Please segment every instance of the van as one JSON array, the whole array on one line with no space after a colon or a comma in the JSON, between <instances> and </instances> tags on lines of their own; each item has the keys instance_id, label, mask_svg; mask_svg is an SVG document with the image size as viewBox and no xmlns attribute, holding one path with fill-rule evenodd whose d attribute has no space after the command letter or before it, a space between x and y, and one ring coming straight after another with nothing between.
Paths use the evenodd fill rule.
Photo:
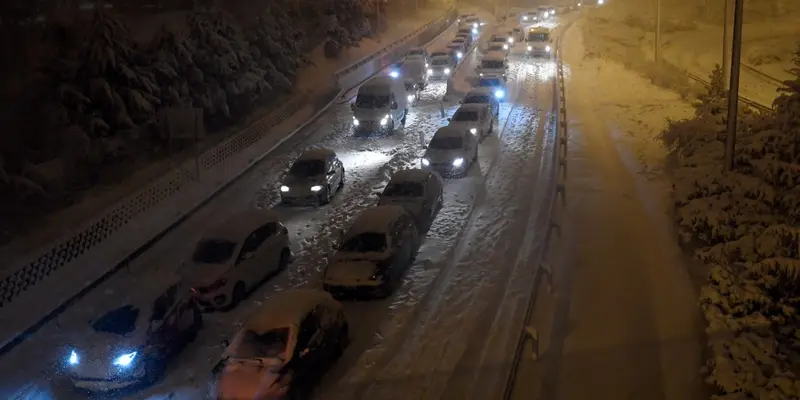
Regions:
<instances>
[{"instance_id":1,"label":"van","mask_svg":"<svg viewBox=\"0 0 800 400\"><path fill-rule=\"evenodd\" d=\"M546 28L541 27L539 28L530 28L526 37L526 53L531 56L537 57L536 56L552 58L552 39L550 30Z\"/></svg>"},{"instance_id":2,"label":"van","mask_svg":"<svg viewBox=\"0 0 800 400\"><path fill-rule=\"evenodd\" d=\"M508 67L505 53L501 51L490 51L482 58L481 63L477 69L479 76L483 76L485 74L491 74L505 76Z\"/></svg>"},{"instance_id":3,"label":"van","mask_svg":"<svg viewBox=\"0 0 800 400\"><path fill-rule=\"evenodd\" d=\"M371 79L359 88L355 101L351 106L353 113L353 124L357 132L380 132L390 134L394 133L396 125L405 126L408 111L409 97L404 84L404 80L399 77L385 76L379 76Z\"/></svg>"}]
</instances>

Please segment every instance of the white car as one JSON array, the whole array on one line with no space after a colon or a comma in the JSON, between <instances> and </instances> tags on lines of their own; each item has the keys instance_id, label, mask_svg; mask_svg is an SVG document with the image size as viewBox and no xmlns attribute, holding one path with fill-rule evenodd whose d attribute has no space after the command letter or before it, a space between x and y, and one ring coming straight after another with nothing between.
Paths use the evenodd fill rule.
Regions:
<instances>
[{"instance_id":1,"label":"white car","mask_svg":"<svg viewBox=\"0 0 800 400\"><path fill-rule=\"evenodd\" d=\"M406 59L411 60L422 59L426 65L426 67L429 62L429 55L426 48L422 47L416 47L408 50L406 54Z\"/></svg>"},{"instance_id":2,"label":"white car","mask_svg":"<svg viewBox=\"0 0 800 400\"><path fill-rule=\"evenodd\" d=\"M461 103L462 104L485 104L490 106L492 113L495 117L499 117L500 103L495 94L495 90L487 87L478 87L467 93Z\"/></svg>"},{"instance_id":3,"label":"white car","mask_svg":"<svg viewBox=\"0 0 800 400\"><path fill-rule=\"evenodd\" d=\"M268 299L243 326L231 341L223 341L224 350L221 360L212 371L215 376L214 399L291 399L306 398L313 392L313 386L343 353L349 343L349 326L342 306L326 292L306 289L283 291Z\"/></svg>"},{"instance_id":4,"label":"white car","mask_svg":"<svg viewBox=\"0 0 800 400\"><path fill-rule=\"evenodd\" d=\"M421 160L422 168L436 171L444 175L450 175L463 176L477 159L478 149L478 141L475 135L458 128L447 126L438 129L429 143Z\"/></svg>"},{"instance_id":5,"label":"white car","mask_svg":"<svg viewBox=\"0 0 800 400\"><path fill-rule=\"evenodd\" d=\"M145 294L139 299L127 299L116 296L107 299L122 300L98 318L87 323L86 329L77 337L72 339L65 355L65 371L75 388L85 391L108 394L117 391L156 382L164 373L168 362L180 352L186 344L195 338L202 325L202 315L188 288L177 283L170 277L172 283L155 299ZM160 281L148 282L148 286L159 285ZM153 288L148 287L143 293L151 293Z\"/></svg>"},{"instance_id":6,"label":"white car","mask_svg":"<svg viewBox=\"0 0 800 400\"><path fill-rule=\"evenodd\" d=\"M366 209L355 219L350 228L342 237L341 243L325 268L323 282L325 290L337 296L342 296L365 294L380 297L387 297L393 292L395 287L401 284L404 271L410 266L415 258L421 242L418 230L412 218L403 207L395 205L386 205Z\"/></svg>"},{"instance_id":7,"label":"white car","mask_svg":"<svg viewBox=\"0 0 800 400\"><path fill-rule=\"evenodd\" d=\"M318 206L330 203L334 196L344 187L345 179L345 170L343 164L334 151L322 148L305 150L294 162L283 179L280 186L281 200L282 204L311 204Z\"/></svg>"},{"instance_id":8,"label":"white car","mask_svg":"<svg viewBox=\"0 0 800 400\"><path fill-rule=\"evenodd\" d=\"M432 53L431 62L427 71L430 79L448 79L453 73L455 65L454 61L449 51L440 51Z\"/></svg>"},{"instance_id":9,"label":"white car","mask_svg":"<svg viewBox=\"0 0 800 400\"><path fill-rule=\"evenodd\" d=\"M206 232L197 243L191 257L181 265L179 272L184 281L191 286L199 305L205 310L215 310L233 308L245 299L246 295L261 284L268 277L286 268L292 260L288 230L280 221L276 213L265 210L248 210L236 214Z\"/></svg>"},{"instance_id":10,"label":"white car","mask_svg":"<svg viewBox=\"0 0 800 400\"><path fill-rule=\"evenodd\" d=\"M442 206L443 200L443 184L441 179L435 172L418 169L404 169L394 173L390 181L380 195L378 206L398 205L403 207L415 220L417 226L422 233L429 228Z\"/></svg>"},{"instance_id":11,"label":"white car","mask_svg":"<svg viewBox=\"0 0 800 400\"><path fill-rule=\"evenodd\" d=\"M482 59L480 65L476 69L480 78L486 75L494 75L505 76L508 66L505 53L500 51L489 51Z\"/></svg>"},{"instance_id":12,"label":"white car","mask_svg":"<svg viewBox=\"0 0 800 400\"><path fill-rule=\"evenodd\" d=\"M482 141L485 137L493 132L494 126L494 118L491 111L490 106L481 104L462 104L449 120L449 127L461 129L477 137L478 141Z\"/></svg>"},{"instance_id":13,"label":"white car","mask_svg":"<svg viewBox=\"0 0 800 400\"><path fill-rule=\"evenodd\" d=\"M458 38L451 41L447 46L450 51L453 58L459 62L464 58L466 51L466 46L464 40L460 38Z\"/></svg>"}]
</instances>

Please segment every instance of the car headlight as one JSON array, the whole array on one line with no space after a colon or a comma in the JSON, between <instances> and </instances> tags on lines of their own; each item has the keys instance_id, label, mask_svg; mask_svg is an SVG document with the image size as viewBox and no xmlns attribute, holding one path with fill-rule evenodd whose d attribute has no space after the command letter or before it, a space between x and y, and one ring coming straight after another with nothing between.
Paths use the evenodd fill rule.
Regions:
<instances>
[{"instance_id":1,"label":"car headlight","mask_svg":"<svg viewBox=\"0 0 800 400\"><path fill-rule=\"evenodd\" d=\"M283 193L289 192L290 190L289 186L283 185L280 187L280 191Z\"/></svg>"},{"instance_id":2,"label":"car headlight","mask_svg":"<svg viewBox=\"0 0 800 400\"><path fill-rule=\"evenodd\" d=\"M512 37L509 37L508 40L508 42L513 44L514 40Z\"/></svg>"},{"instance_id":3,"label":"car headlight","mask_svg":"<svg viewBox=\"0 0 800 400\"><path fill-rule=\"evenodd\" d=\"M530 51L532 51L532 46L527 46L527 50Z\"/></svg>"},{"instance_id":4,"label":"car headlight","mask_svg":"<svg viewBox=\"0 0 800 400\"><path fill-rule=\"evenodd\" d=\"M524 15L523 20L527 21L528 20L528 16L525 16Z\"/></svg>"},{"instance_id":5,"label":"car headlight","mask_svg":"<svg viewBox=\"0 0 800 400\"><path fill-rule=\"evenodd\" d=\"M475 128L471 128L469 131L471 134L476 135L477 133L477 129Z\"/></svg>"},{"instance_id":6,"label":"car headlight","mask_svg":"<svg viewBox=\"0 0 800 400\"><path fill-rule=\"evenodd\" d=\"M495 91L495 97L499 99L501 99L503 98L505 94L504 90L499 90Z\"/></svg>"},{"instance_id":7,"label":"car headlight","mask_svg":"<svg viewBox=\"0 0 800 400\"><path fill-rule=\"evenodd\" d=\"M70 353L67 358L67 363L70 365L74 365L72 366L79 364L80 360L75 350L71 350Z\"/></svg>"},{"instance_id":8,"label":"car headlight","mask_svg":"<svg viewBox=\"0 0 800 400\"><path fill-rule=\"evenodd\" d=\"M445 68L444 70L444 74L449 75L451 71L449 68Z\"/></svg>"},{"instance_id":9,"label":"car headlight","mask_svg":"<svg viewBox=\"0 0 800 400\"><path fill-rule=\"evenodd\" d=\"M481 78L484 74L483 73L479 73L479 75Z\"/></svg>"},{"instance_id":10,"label":"car headlight","mask_svg":"<svg viewBox=\"0 0 800 400\"><path fill-rule=\"evenodd\" d=\"M392 78L396 78L399 77L399 72L395 70L391 70L389 74Z\"/></svg>"},{"instance_id":11,"label":"car headlight","mask_svg":"<svg viewBox=\"0 0 800 400\"><path fill-rule=\"evenodd\" d=\"M472 31L473 34L478 34L478 30L477 28L473 28Z\"/></svg>"},{"instance_id":12,"label":"car headlight","mask_svg":"<svg viewBox=\"0 0 800 400\"><path fill-rule=\"evenodd\" d=\"M452 165L455 167L459 167L463 165L464 161L464 159L459 157L453 160Z\"/></svg>"},{"instance_id":13,"label":"car headlight","mask_svg":"<svg viewBox=\"0 0 800 400\"><path fill-rule=\"evenodd\" d=\"M503 47L505 50L508 50L509 48L508 44L504 44Z\"/></svg>"},{"instance_id":14,"label":"car headlight","mask_svg":"<svg viewBox=\"0 0 800 400\"><path fill-rule=\"evenodd\" d=\"M321 185L315 185L310 188L310 190L313 192L317 192L323 189Z\"/></svg>"},{"instance_id":15,"label":"car headlight","mask_svg":"<svg viewBox=\"0 0 800 400\"><path fill-rule=\"evenodd\" d=\"M601 5L604 4L604 0L598 0L597 4Z\"/></svg>"},{"instance_id":16,"label":"car headlight","mask_svg":"<svg viewBox=\"0 0 800 400\"><path fill-rule=\"evenodd\" d=\"M463 53L461 52L457 52L457 58L461 59L463 57Z\"/></svg>"},{"instance_id":17,"label":"car headlight","mask_svg":"<svg viewBox=\"0 0 800 400\"><path fill-rule=\"evenodd\" d=\"M137 352L132 352L130 353L124 354L118 357L113 361L113 365L122 367L126 367L130 365L134 360L137 354Z\"/></svg>"},{"instance_id":18,"label":"car headlight","mask_svg":"<svg viewBox=\"0 0 800 400\"><path fill-rule=\"evenodd\" d=\"M479 24L478 23L474 23L473 25L473 29L474 27L475 29L479 27Z\"/></svg>"},{"instance_id":19,"label":"car headlight","mask_svg":"<svg viewBox=\"0 0 800 400\"><path fill-rule=\"evenodd\" d=\"M430 160L426 159L428 158L424 158L420 160L422 161L421 162L423 166L429 166L430 164Z\"/></svg>"},{"instance_id":20,"label":"car headlight","mask_svg":"<svg viewBox=\"0 0 800 400\"><path fill-rule=\"evenodd\" d=\"M546 46L545 49L546 52L550 52L551 51L551 47L550 46Z\"/></svg>"},{"instance_id":21,"label":"car headlight","mask_svg":"<svg viewBox=\"0 0 800 400\"><path fill-rule=\"evenodd\" d=\"M414 95L410 94L408 95L407 96L407 100L410 102L414 100Z\"/></svg>"},{"instance_id":22,"label":"car headlight","mask_svg":"<svg viewBox=\"0 0 800 400\"><path fill-rule=\"evenodd\" d=\"M359 126L360 122L358 119L354 118L353 121L353 125L355 126Z\"/></svg>"},{"instance_id":23,"label":"car headlight","mask_svg":"<svg viewBox=\"0 0 800 400\"><path fill-rule=\"evenodd\" d=\"M432 74L434 72L433 69L428 69L427 72L428 74Z\"/></svg>"},{"instance_id":24,"label":"car headlight","mask_svg":"<svg viewBox=\"0 0 800 400\"><path fill-rule=\"evenodd\" d=\"M388 123L388 117L385 117L380 120L380 125L382 126L386 126Z\"/></svg>"}]
</instances>

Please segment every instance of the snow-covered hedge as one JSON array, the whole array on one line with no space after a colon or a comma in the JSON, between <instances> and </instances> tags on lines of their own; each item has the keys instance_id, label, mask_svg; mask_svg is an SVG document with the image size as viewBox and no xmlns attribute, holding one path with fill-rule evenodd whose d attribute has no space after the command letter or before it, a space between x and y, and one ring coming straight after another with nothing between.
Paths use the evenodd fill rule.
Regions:
<instances>
[{"instance_id":1,"label":"snow-covered hedge","mask_svg":"<svg viewBox=\"0 0 800 400\"><path fill-rule=\"evenodd\" d=\"M716 386L718 399L800 399L800 314L800 180L800 79L786 83L790 87L775 100L775 114L761 115L741 109L734 172L723 172L726 105L720 70L711 75L712 87L696 106L696 116L690 120L671 122L661 138L672 151L677 163L674 173L676 216L683 240L696 248L696 256L710 266L708 280L702 289L700 303L708 324L709 345L712 351L707 367L707 381Z\"/></svg>"}]
</instances>

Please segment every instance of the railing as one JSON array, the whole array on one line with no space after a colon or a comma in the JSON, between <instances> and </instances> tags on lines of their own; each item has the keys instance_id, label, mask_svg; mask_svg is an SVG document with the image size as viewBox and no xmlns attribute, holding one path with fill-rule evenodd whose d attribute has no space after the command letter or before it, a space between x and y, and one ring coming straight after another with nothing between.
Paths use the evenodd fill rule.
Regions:
<instances>
[{"instance_id":1,"label":"railing","mask_svg":"<svg viewBox=\"0 0 800 400\"><path fill-rule=\"evenodd\" d=\"M220 144L200 155L196 165L194 160L188 161L173 169L145 188L122 200L105 211L98 217L47 246L36 254L16 263L0 281L0 309L8 304L21 294L66 265L75 262L98 245L107 241L123 227L178 193L190 183L199 180L205 172L236 155L261 139L276 126L307 105L310 99L310 93L306 92L297 95L275 112ZM455 9L450 9L441 17L384 48L334 73L333 76L337 82L370 61L387 55L393 49L397 49L434 26L448 25L455 14Z\"/></svg>"},{"instance_id":2,"label":"railing","mask_svg":"<svg viewBox=\"0 0 800 400\"><path fill-rule=\"evenodd\" d=\"M538 357L539 350L538 346L539 340L538 333L531 326L540 284L543 279L547 279L548 285L552 289L552 272L546 263L553 229L560 232L560 228L555 219L557 200L560 194L562 206L566 204L566 195L565 182L567 175L567 162L568 130L565 84L562 55L561 40L565 33L572 26L574 19L565 25L561 33L557 38L555 48L556 78L553 82L553 108L556 112L555 124L554 128L556 145L552 160L555 175L552 182L553 186L547 215L548 221L543 244L543 249L538 264L531 296L528 303L523 323L523 330L520 332L510 370L504 387L503 400L509 400L513 397L516 381L526 344L530 339L534 348L534 355Z\"/></svg>"}]
</instances>

